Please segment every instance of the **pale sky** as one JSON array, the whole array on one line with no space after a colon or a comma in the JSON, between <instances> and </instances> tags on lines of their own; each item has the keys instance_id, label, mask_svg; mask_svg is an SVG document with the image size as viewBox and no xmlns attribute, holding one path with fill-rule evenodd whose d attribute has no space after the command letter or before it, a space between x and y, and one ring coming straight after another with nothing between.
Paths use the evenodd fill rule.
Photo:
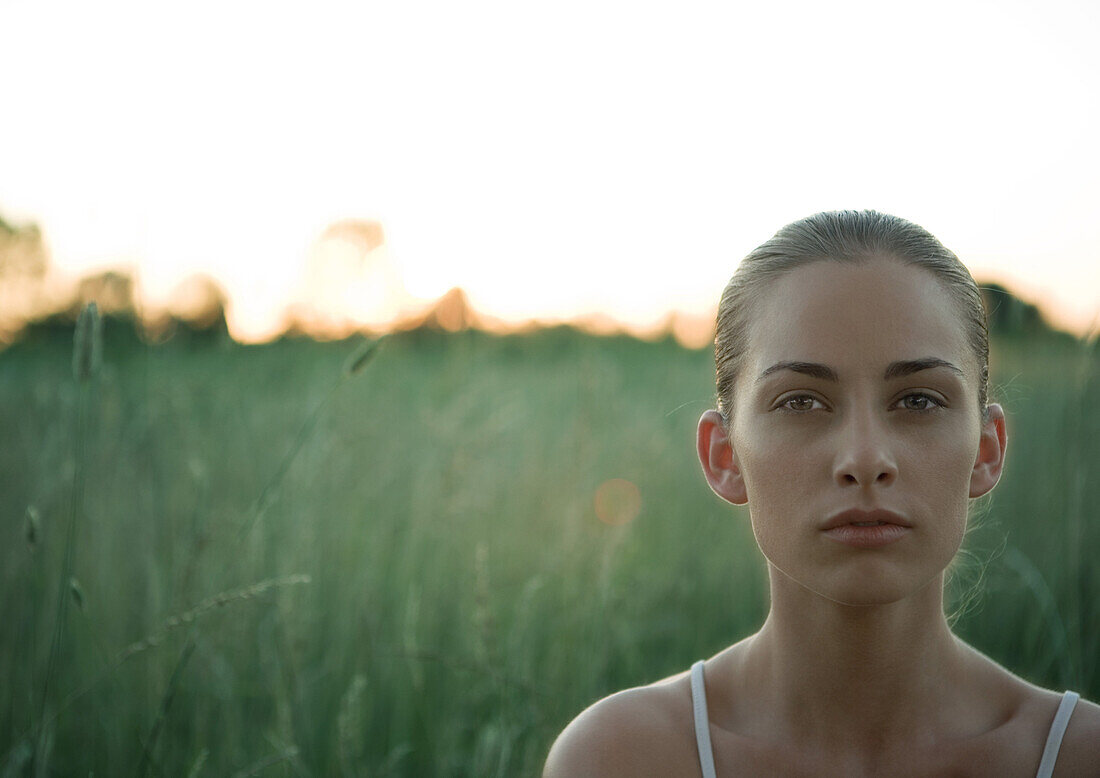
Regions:
<instances>
[{"instance_id":1,"label":"pale sky","mask_svg":"<svg viewBox=\"0 0 1100 778\"><path fill-rule=\"evenodd\" d=\"M756 2L480 2L238 3L60 2L1 0L0 72L6 74L0 120L0 216L41 225L57 266L69 272L129 265L149 301L160 300L194 271L213 274L231 294L230 326L242 338L259 338L277 326L287 303L309 297L302 281L317 262L344 268L359 274L342 287L341 311L367 322L462 286L476 308L509 321L603 313L632 322L651 323L673 309L699 313L712 309L740 257L790 220L831 208L876 208L919 222L956 252L980 280L1002 280L1061 324L1083 331L1100 307L1100 2ZM317 241L330 224L346 219L381 222L387 244L367 255Z\"/></svg>"}]
</instances>

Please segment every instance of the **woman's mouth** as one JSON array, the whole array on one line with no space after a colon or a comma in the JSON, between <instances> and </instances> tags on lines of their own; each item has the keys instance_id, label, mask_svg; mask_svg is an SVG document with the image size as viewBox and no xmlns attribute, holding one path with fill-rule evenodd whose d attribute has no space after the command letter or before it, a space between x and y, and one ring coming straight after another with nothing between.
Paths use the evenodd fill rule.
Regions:
<instances>
[{"instance_id":1,"label":"woman's mouth","mask_svg":"<svg viewBox=\"0 0 1100 778\"><path fill-rule=\"evenodd\" d=\"M854 523L842 525L825 530L824 534L830 539L843 544L859 548L873 548L887 545L900 540L911 531L912 528L890 523L877 522L873 523Z\"/></svg>"},{"instance_id":2,"label":"woman's mouth","mask_svg":"<svg viewBox=\"0 0 1100 778\"><path fill-rule=\"evenodd\" d=\"M890 544L902 539L912 528L908 521L899 514L883 509L866 510L850 509L833 515L822 528L823 533L832 540L858 548L874 548Z\"/></svg>"}]
</instances>

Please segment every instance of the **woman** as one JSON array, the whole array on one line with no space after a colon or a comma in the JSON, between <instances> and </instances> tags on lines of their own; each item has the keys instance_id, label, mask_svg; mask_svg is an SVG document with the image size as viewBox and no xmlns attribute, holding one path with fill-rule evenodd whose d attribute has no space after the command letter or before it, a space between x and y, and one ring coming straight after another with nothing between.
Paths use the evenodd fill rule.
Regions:
<instances>
[{"instance_id":1,"label":"woman","mask_svg":"<svg viewBox=\"0 0 1100 778\"><path fill-rule=\"evenodd\" d=\"M1002 473L1007 439L1003 410L987 401L988 345L984 310L976 284L957 258L924 229L902 219L873 212L820 213L787 226L745 258L721 297L716 334L718 409L702 414L696 443L705 478L719 498L748 507L754 535L768 563L771 612L758 632L668 680L614 694L582 712L559 737L548 758L544 776L787 776L1100 775L1100 706L1030 685L958 639L950 630L943 611L944 572L964 538L968 501L990 492Z\"/></svg>"}]
</instances>

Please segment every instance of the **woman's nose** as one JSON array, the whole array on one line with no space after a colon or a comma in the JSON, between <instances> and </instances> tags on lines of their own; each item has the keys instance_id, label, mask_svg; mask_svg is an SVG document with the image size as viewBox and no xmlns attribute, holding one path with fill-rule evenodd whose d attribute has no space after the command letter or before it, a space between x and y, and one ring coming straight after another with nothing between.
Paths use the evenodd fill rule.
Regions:
<instances>
[{"instance_id":1,"label":"woman's nose","mask_svg":"<svg viewBox=\"0 0 1100 778\"><path fill-rule=\"evenodd\" d=\"M842 431L834 469L835 480L841 487L854 486L869 488L873 486L889 486L895 481L898 473L897 464L885 426L871 414L864 414L850 418Z\"/></svg>"}]
</instances>

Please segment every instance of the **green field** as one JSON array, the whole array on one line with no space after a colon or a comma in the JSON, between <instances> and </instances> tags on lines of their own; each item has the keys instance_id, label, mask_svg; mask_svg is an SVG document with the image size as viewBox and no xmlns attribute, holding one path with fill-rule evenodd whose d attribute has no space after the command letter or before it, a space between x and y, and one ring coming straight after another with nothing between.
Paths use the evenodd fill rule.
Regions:
<instances>
[{"instance_id":1,"label":"green field","mask_svg":"<svg viewBox=\"0 0 1100 778\"><path fill-rule=\"evenodd\" d=\"M245 348L221 336L179 337L154 348L111 321L98 377L79 385L73 378L71 332L42 329L0 354L0 556L4 591L0 607L0 776L17 775L536 775L553 736L582 708L607 692L667 676L755 630L766 612L766 575L745 514L710 494L694 457L694 424L713 399L712 354L664 342L594 337L563 328L522 336L416 331L388 338L362 373L343 380L343 365L358 343L291 340ZM1034 683L1100 696L1100 349L1068 338L1038 337L994 342L992 399L1007 406L1010 436L1007 473L998 488L976 506L979 517L951 586L957 631L979 648ZM610 527L595 516L595 490L610 479L628 479L641 491L641 510L629 524Z\"/></svg>"}]
</instances>

